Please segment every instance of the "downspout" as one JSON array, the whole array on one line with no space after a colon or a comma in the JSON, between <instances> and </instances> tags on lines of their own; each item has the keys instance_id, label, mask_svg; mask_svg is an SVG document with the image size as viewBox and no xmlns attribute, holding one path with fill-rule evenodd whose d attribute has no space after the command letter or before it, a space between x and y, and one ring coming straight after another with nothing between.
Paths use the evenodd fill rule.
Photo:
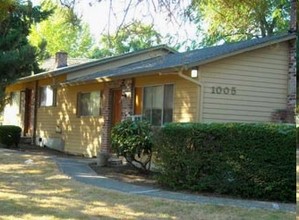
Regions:
<instances>
[{"instance_id":1,"label":"downspout","mask_svg":"<svg viewBox=\"0 0 299 220\"><path fill-rule=\"evenodd\" d=\"M200 91L200 102L197 104L199 105L198 108L200 111L200 113L198 117L200 123L201 121L202 123L203 109L203 100L204 94L203 96L204 89L204 85L200 82L185 75L183 73L184 68L181 68L178 73L178 76L198 85L200 88L199 93Z\"/></svg>"}]
</instances>

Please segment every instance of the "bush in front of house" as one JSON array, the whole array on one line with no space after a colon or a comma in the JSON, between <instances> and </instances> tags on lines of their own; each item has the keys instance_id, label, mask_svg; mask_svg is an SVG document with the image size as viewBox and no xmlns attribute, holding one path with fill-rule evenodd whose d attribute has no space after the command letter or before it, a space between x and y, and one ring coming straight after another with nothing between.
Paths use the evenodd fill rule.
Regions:
<instances>
[{"instance_id":1,"label":"bush in front of house","mask_svg":"<svg viewBox=\"0 0 299 220\"><path fill-rule=\"evenodd\" d=\"M296 131L295 126L282 124L256 124L234 123L222 123L200 124L190 123L184 124L175 123L167 125L159 131L155 139L155 144L158 151L157 156L157 162L160 172L158 179L161 184L176 189L184 189L201 192L210 192L235 196L244 198L281 201L295 202L296 188Z\"/></svg>"},{"instance_id":2,"label":"bush in front of house","mask_svg":"<svg viewBox=\"0 0 299 220\"><path fill-rule=\"evenodd\" d=\"M15 147L18 147L19 141L20 143L21 133L22 129L20 127L12 125L1 125L0 128L0 143L8 147L10 147L13 145L15 145Z\"/></svg>"},{"instance_id":3,"label":"bush in front of house","mask_svg":"<svg viewBox=\"0 0 299 220\"><path fill-rule=\"evenodd\" d=\"M150 124L146 121L133 121L129 119L123 121L112 128L111 135L112 145L112 149L120 156L124 156L128 163L135 167L147 172L150 168L150 166L152 155L152 132Z\"/></svg>"}]
</instances>

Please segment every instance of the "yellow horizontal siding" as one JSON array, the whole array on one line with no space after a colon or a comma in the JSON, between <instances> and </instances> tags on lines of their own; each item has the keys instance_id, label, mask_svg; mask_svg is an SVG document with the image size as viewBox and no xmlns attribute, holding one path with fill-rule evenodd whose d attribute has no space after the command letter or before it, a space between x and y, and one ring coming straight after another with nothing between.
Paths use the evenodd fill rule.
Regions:
<instances>
[{"instance_id":1,"label":"yellow horizontal siding","mask_svg":"<svg viewBox=\"0 0 299 220\"><path fill-rule=\"evenodd\" d=\"M198 86L195 84L174 74L160 75L162 74L157 74L149 76L135 78L135 87L142 87L158 85L167 84L174 84L174 99L173 120L176 122L194 122L198 120L198 105L199 101L198 94Z\"/></svg>"},{"instance_id":2,"label":"yellow horizontal siding","mask_svg":"<svg viewBox=\"0 0 299 220\"><path fill-rule=\"evenodd\" d=\"M264 117L268 117L269 115L269 113L264 111L253 111L255 110L250 111L243 109L244 110L238 109L225 109L205 108L204 111L205 114L218 114L224 116L229 115L229 116L233 113L234 116L244 116L245 113L247 117L248 116L253 116Z\"/></svg>"},{"instance_id":3,"label":"yellow horizontal siding","mask_svg":"<svg viewBox=\"0 0 299 220\"><path fill-rule=\"evenodd\" d=\"M271 113L278 109L283 109L286 107L287 99L288 63L288 46L285 42L281 44L260 49L238 55L208 64L201 67L202 77L201 79L204 85L203 120L204 122L217 121L221 122L226 121L253 122L266 122L271 120ZM212 94L212 87L233 88L237 90L235 95L227 94Z\"/></svg>"},{"instance_id":4,"label":"yellow horizontal siding","mask_svg":"<svg viewBox=\"0 0 299 220\"><path fill-rule=\"evenodd\" d=\"M261 94L257 92L252 91L248 91L247 93L244 91L237 91L237 94L235 95L223 95L213 94L209 93L205 94L205 98L210 99L216 99L216 100L220 99L224 99L232 101L234 100L237 101L249 101L262 102L273 103L282 102L286 101L286 96L283 96L283 94L275 95L277 94L265 93Z\"/></svg>"},{"instance_id":5,"label":"yellow horizontal siding","mask_svg":"<svg viewBox=\"0 0 299 220\"><path fill-rule=\"evenodd\" d=\"M221 110L238 111L255 111L256 109L256 103L253 103L249 102L253 105L252 106L248 105L247 106L245 102L244 101L244 105L233 105L229 104L221 103L221 105L214 105L218 103L205 103L205 112L207 112L208 113L210 109L212 109L216 111ZM266 112L268 115L269 111L269 106L273 105L272 104L272 103L267 104L269 105L261 106L259 108L259 112Z\"/></svg>"},{"instance_id":6,"label":"yellow horizontal siding","mask_svg":"<svg viewBox=\"0 0 299 220\"><path fill-rule=\"evenodd\" d=\"M222 76L217 77L211 77L211 75L205 77L205 85L208 86L222 85L233 86L237 87L238 86L248 86L254 88L254 87L273 88L283 89L287 86L285 84L279 83L283 80L277 80L274 82L269 82L266 80L261 79L259 82L258 78L257 76L255 81L252 80L252 78L248 78L244 77L245 78L237 80L239 79L234 80L229 78L225 78L225 77L223 74L227 74L229 73L218 74Z\"/></svg>"},{"instance_id":7,"label":"yellow horizontal siding","mask_svg":"<svg viewBox=\"0 0 299 220\"><path fill-rule=\"evenodd\" d=\"M221 115L209 114L205 114L205 122L225 122L223 123L232 122L238 122L253 123L257 123L259 122L264 123L269 122L270 118L260 117L256 117L246 116L248 117L240 116L236 116L232 117L232 115Z\"/></svg>"},{"instance_id":8,"label":"yellow horizontal siding","mask_svg":"<svg viewBox=\"0 0 299 220\"><path fill-rule=\"evenodd\" d=\"M100 148L100 134L103 123L103 119L101 116L97 117L77 117L76 113L77 103L77 96L78 92L102 91L104 85L95 83L86 85L62 87L58 88L57 99L57 107L42 107L38 108L37 115L38 120L37 127L37 135L46 138L61 137L65 142L65 151L76 154L83 154L91 157L96 155ZM57 134L55 129L58 124L62 130L62 134Z\"/></svg>"},{"instance_id":9,"label":"yellow horizontal siding","mask_svg":"<svg viewBox=\"0 0 299 220\"><path fill-rule=\"evenodd\" d=\"M218 66L219 69L212 72L211 70L210 74L211 73L210 77L215 77L214 74L220 74L224 71L229 71L230 73L230 75L225 78L230 79L236 80L234 79L239 79L243 80L244 76L245 77L254 81L259 77L263 74L263 78L260 80L267 80L265 81L272 80L281 79L285 79L285 75L282 74L282 71L277 71L277 73L274 73L274 71L264 72L255 70L255 72L253 72L249 69L241 69L237 70L233 69L225 68L221 65Z\"/></svg>"},{"instance_id":10,"label":"yellow horizontal siding","mask_svg":"<svg viewBox=\"0 0 299 220\"><path fill-rule=\"evenodd\" d=\"M266 68L258 66L254 66L255 71L253 72L252 73L251 68L244 68L243 66L237 65L232 66L231 64L232 63L228 61L228 58L224 60L226 61L217 61L217 65L218 67L217 69L213 69L213 71L217 71L222 70L226 71L228 70L233 72L236 71L240 73L240 74L244 73L245 75L249 73L248 72L252 74L259 73L266 73L273 74L273 76L280 75L282 74L282 72L280 68L279 69L273 68Z\"/></svg>"},{"instance_id":11,"label":"yellow horizontal siding","mask_svg":"<svg viewBox=\"0 0 299 220\"><path fill-rule=\"evenodd\" d=\"M214 106L214 108L222 108L223 105L239 106L239 105L255 107L258 108L257 110L261 107L265 107L271 110L273 107L273 103L267 101L261 102L254 101L238 100L219 99L211 99L209 100L204 100L204 106L205 108L206 104L213 104ZM281 109L282 106L278 106L277 110L278 109Z\"/></svg>"}]
</instances>

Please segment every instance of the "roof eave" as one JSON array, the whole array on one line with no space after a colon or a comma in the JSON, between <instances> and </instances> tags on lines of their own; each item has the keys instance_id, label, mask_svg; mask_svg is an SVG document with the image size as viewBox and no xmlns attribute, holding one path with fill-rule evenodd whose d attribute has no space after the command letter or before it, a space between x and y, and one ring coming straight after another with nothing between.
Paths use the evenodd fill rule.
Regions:
<instances>
[{"instance_id":1,"label":"roof eave","mask_svg":"<svg viewBox=\"0 0 299 220\"><path fill-rule=\"evenodd\" d=\"M107 82L119 79L122 79L130 77L137 77L150 75L155 74L163 74L171 72L173 72L181 70L182 65L178 65L178 66L169 67L161 69L152 70L146 71L137 72L133 72L121 75L112 76L96 77L98 78L84 80L69 82L64 82L60 84L63 85L67 85L71 86L85 84L90 83L103 82Z\"/></svg>"},{"instance_id":2,"label":"roof eave","mask_svg":"<svg viewBox=\"0 0 299 220\"><path fill-rule=\"evenodd\" d=\"M123 58L124 57L131 57L140 54L156 50L165 50L170 52L171 53L178 53L177 51L165 45L158 45L158 46L150 48L145 49L140 51L130 52L132 53L123 54L113 57L109 57L89 62L82 64L78 64L73 66L65 67L58 69L50 71L42 72L35 75L25 77L18 79L16 83L30 82L30 81L51 77L57 76L75 71L80 71L80 70L92 67L109 62L115 61Z\"/></svg>"}]
</instances>

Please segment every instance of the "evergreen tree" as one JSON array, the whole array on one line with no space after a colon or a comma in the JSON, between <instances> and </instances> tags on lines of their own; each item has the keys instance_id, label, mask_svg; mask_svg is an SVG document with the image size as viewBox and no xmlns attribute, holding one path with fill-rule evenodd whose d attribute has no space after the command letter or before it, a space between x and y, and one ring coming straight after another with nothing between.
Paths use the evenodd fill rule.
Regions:
<instances>
[{"instance_id":1,"label":"evergreen tree","mask_svg":"<svg viewBox=\"0 0 299 220\"><path fill-rule=\"evenodd\" d=\"M40 6L33 6L30 1L14 0L2 0L0 8L0 74L0 110L3 109L5 102L5 87L16 80L17 78L30 75L30 74L35 73L39 70L36 58L37 54L35 48L28 43L27 36L29 35L31 23L39 22L47 17L52 11L41 11Z\"/></svg>"}]
</instances>

